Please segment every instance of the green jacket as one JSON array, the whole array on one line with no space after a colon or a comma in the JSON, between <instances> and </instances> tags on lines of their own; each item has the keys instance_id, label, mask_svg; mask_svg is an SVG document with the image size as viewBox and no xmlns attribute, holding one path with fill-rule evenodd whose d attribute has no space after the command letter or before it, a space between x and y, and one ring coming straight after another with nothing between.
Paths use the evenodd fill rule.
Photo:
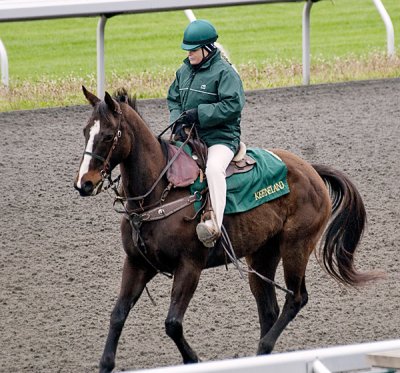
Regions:
<instances>
[{"instance_id":1,"label":"green jacket","mask_svg":"<svg viewBox=\"0 0 400 373\"><path fill-rule=\"evenodd\" d=\"M198 69L193 68L187 57L176 73L176 77L169 89L167 100L170 113L170 123L174 122L183 111L194 108L198 109L199 122L198 129L199 135L209 147L216 144L225 144L236 153L239 146L241 132L240 128L241 114L245 101L244 91L240 77L228 62L222 58L219 49L215 54Z\"/></svg>"}]
</instances>

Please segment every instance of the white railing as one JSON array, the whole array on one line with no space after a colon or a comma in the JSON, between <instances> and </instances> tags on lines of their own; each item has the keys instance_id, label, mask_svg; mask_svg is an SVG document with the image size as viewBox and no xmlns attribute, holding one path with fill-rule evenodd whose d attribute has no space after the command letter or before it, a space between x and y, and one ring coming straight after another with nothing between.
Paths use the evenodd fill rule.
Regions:
<instances>
[{"instance_id":1,"label":"white railing","mask_svg":"<svg viewBox=\"0 0 400 373\"><path fill-rule=\"evenodd\" d=\"M124 373L233 373L323 373L344 372L371 368L371 363L368 357L369 354L395 350L400 350L400 339L387 341L369 343L299 351L286 353L278 353L270 355L200 363L199 364L175 366L141 370L129 371Z\"/></svg>"}]
</instances>

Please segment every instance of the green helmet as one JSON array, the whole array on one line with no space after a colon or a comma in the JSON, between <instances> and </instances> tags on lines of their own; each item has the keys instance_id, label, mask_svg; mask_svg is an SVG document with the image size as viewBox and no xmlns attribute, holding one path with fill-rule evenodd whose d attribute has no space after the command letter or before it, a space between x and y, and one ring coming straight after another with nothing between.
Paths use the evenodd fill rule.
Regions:
<instances>
[{"instance_id":1,"label":"green helmet","mask_svg":"<svg viewBox=\"0 0 400 373\"><path fill-rule=\"evenodd\" d=\"M205 45L213 43L217 40L218 36L217 32L213 25L209 21L203 20L195 20L188 25L184 32L183 41L181 45L181 48L188 51L197 49Z\"/></svg>"}]
</instances>

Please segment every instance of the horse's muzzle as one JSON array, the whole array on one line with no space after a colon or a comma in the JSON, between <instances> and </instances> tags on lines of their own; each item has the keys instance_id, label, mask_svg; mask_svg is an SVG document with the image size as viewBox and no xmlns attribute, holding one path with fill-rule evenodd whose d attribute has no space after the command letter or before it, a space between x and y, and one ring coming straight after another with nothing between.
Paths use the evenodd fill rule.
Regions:
<instances>
[{"instance_id":1,"label":"horse's muzzle","mask_svg":"<svg viewBox=\"0 0 400 373\"><path fill-rule=\"evenodd\" d=\"M103 182L100 182L96 185L94 185L92 181L85 181L82 185L81 187L78 187L76 183L74 183L74 188L81 194L79 195L84 197L88 196L94 196L100 193Z\"/></svg>"}]
</instances>

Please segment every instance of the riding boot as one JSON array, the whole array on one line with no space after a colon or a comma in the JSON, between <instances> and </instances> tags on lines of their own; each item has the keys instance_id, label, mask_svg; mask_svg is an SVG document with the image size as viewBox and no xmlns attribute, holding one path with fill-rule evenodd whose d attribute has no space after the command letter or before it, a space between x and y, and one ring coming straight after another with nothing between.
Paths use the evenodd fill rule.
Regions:
<instances>
[{"instance_id":1,"label":"riding boot","mask_svg":"<svg viewBox=\"0 0 400 373\"><path fill-rule=\"evenodd\" d=\"M214 246L218 238L220 237L221 233L220 229L219 229L215 214L213 210L210 210L204 213L202 217L202 221L197 225L196 230L197 235L199 240L203 243L203 245L210 248Z\"/></svg>"}]
</instances>

